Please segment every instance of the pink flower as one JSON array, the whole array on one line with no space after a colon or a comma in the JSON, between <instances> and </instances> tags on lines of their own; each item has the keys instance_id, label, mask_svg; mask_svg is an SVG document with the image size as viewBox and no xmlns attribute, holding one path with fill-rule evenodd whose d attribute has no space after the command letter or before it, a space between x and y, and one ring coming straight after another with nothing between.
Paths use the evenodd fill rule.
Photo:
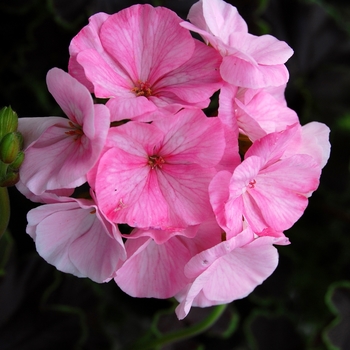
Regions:
<instances>
[{"instance_id":1,"label":"pink flower","mask_svg":"<svg viewBox=\"0 0 350 350\"><path fill-rule=\"evenodd\" d=\"M47 73L47 84L49 90L69 119L59 117L19 118L19 131L23 134L25 142L25 159L20 170L21 181L34 195L39 195L48 190L78 187L86 181L86 174L93 166L98 159L104 145L110 124L110 116L108 108L103 105L94 105L89 91L81 84L67 73L57 68L54 68Z\"/></svg>"},{"instance_id":2,"label":"pink flower","mask_svg":"<svg viewBox=\"0 0 350 350\"><path fill-rule=\"evenodd\" d=\"M191 281L185 276L184 267L193 256L203 250L213 246L219 242L221 237L221 228L216 224L215 220L211 219L198 226L191 226L181 231L171 231L134 229L130 235L125 235L128 239L126 243L126 249L128 258L118 269L116 273L115 281L123 291L132 296L139 297L148 297L167 298L172 297L187 285Z\"/></svg>"},{"instance_id":3,"label":"pink flower","mask_svg":"<svg viewBox=\"0 0 350 350\"><path fill-rule=\"evenodd\" d=\"M110 98L106 105L110 108L113 121L128 119L147 121L154 120L154 112L161 108L165 108L174 113L184 107L204 108L209 104L211 95L222 86L218 70L222 58L213 49L192 38L189 32L180 26L181 19L173 12L163 7L153 7L149 5L136 5L109 16L98 14L90 19L90 24L72 40L70 50L71 56L70 67L70 73L85 82L86 78L93 84L95 96L102 98ZM79 65L84 69L85 77L83 77Z\"/></svg>"},{"instance_id":4,"label":"pink flower","mask_svg":"<svg viewBox=\"0 0 350 350\"><path fill-rule=\"evenodd\" d=\"M212 213L208 195L208 184L216 172L214 167L221 159L225 145L221 123L217 118L208 118L199 110L183 110L175 115L171 115L151 124L133 122L111 129L108 138L106 148L110 147L102 156L99 162L95 183L96 194L101 208L112 221L118 223L126 223L133 227L148 228L177 229L200 223Z\"/></svg>"},{"instance_id":5,"label":"pink flower","mask_svg":"<svg viewBox=\"0 0 350 350\"><path fill-rule=\"evenodd\" d=\"M270 133L282 131L287 127L299 122L297 114L292 110L286 106L285 100L279 100L265 89L260 89L256 90L239 88L235 86L226 83L221 89L219 99L220 104L219 109L219 118L226 124L232 124L237 123L240 133L244 134L253 142ZM280 89L284 90L284 85Z\"/></svg>"},{"instance_id":6,"label":"pink flower","mask_svg":"<svg viewBox=\"0 0 350 350\"><path fill-rule=\"evenodd\" d=\"M272 229L276 234L290 228L303 213L308 203L308 197L318 187L321 168L315 159L308 154L299 154L297 148L295 151L295 139L300 139L300 127L296 125L283 131L270 134L255 142L246 153L244 161L236 167L232 174L227 171L220 172L215 176L210 185L209 190L212 205L220 226L234 235L242 231L243 225L242 216L246 225L250 226L255 233L264 235L265 229Z\"/></svg>"},{"instance_id":7,"label":"pink flower","mask_svg":"<svg viewBox=\"0 0 350 350\"><path fill-rule=\"evenodd\" d=\"M179 319L184 319L190 310L191 306L196 306L205 307L215 305L228 303L234 300L244 298L249 294L268 277L270 276L277 266L278 262L278 253L273 244L289 244L286 238L263 237L255 238L252 229L248 228L237 235L197 254L185 265L185 275L191 282L181 291L175 296L180 302L176 309L176 313Z\"/></svg>"},{"instance_id":8,"label":"pink flower","mask_svg":"<svg viewBox=\"0 0 350 350\"><path fill-rule=\"evenodd\" d=\"M27 217L28 221L27 232L34 240L38 253L49 263L55 266L58 270L69 273L79 277L87 277L99 283L109 280L113 277L119 260L125 260L126 256L125 249L119 232L116 226L107 220L100 211L94 200L67 198L60 198L54 203L43 205L31 210Z\"/></svg>"},{"instance_id":9,"label":"pink flower","mask_svg":"<svg viewBox=\"0 0 350 350\"><path fill-rule=\"evenodd\" d=\"M200 0L191 7L188 17L192 24L185 22L181 23L182 26L199 34L217 50L221 53L223 59L220 69L221 75L223 79L233 85L255 89L270 86L277 86L285 84L288 80L289 76L288 71L284 65L294 51L284 42L280 41L269 35L264 35L259 37L252 35L247 32L247 27L244 21L238 13L236 8L228 4L221 0Z\"/></svg>"}]
</instances>

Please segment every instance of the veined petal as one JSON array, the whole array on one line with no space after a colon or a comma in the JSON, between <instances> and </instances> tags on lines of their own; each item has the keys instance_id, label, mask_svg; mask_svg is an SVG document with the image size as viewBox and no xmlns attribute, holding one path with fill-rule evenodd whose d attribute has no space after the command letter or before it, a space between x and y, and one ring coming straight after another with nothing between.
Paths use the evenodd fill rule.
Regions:
<instances>
[{"instance_id":1,"label":"veined petal","mask_svg":"<svg viewBox=\"0 0 350 350\"><path fill-rule=\"evenodd\" d=\"M27 232L29 232L35 241L38 253L47 261L61 271L71 273L79 277L88 277L96 282L102 282L110 278L113 274L120 258L125 258L124 247L111 236L104 225L96 215L97 208L92 201L83 200L65 199L68 201L61 203L47 204L31 210L28 214L28 225Z\"/></svg>"},{"instance_id":2,"label":"veined petal","mask_svg":"<svg viewBox=\"0 0 350 350\"><path fill-rule=\"evenodd\" d=\"M207 118L203 112L199 110L188 110L184 109L177 114L153 123L166 134L159 154L166 158L168 164L183 164L196 163L202 167L213 167L220 161L226 145L225 142L223 129L219 118Z\"/></svg>"},{"instance_id":3,"label":"veined petal","mask_svg":"<svg viewBox=\"0 0 350 350\"><path fill-rule=\"evenodd\" d=\"M221 75L223 79L231 84L242 87L250 88L254 89L263 88L271 86L279 86L285 84L289 78L289 74L287 69L284 64L268 65L257 65L242 59L234 55L229 55L224 57L220 68Z\"/></svg>"},{"instance_id":4,"label":"veined petal","mask_svg":"<svg viewBox=\"0 0 350 350\"><path fill-rule=\"evenodd\" d=\"M170 72L155 84L153 86L154 93L161 96L166 90L178 96L181 102L185 101L189 103L194 103L206 100L213 95L213 93L221 88L223 82L219 73L219 69L222 59L220 55L213 48L209 47L195 39L195 49L191 58L185 63L178 68Z\"/></svg>"},{"instance_id":5,"label":"veined petal","mask_svg":"<svg viewBox=\"0 0 350 350\"><path fill-rule=\"evenodd\" d=\"M47 74L47 85L48 89L69 119L75 123L81 126L85 123L90 124L92 123L94 116L93 101L87 88L67 73L62 70L57 68L52 68Z\"/></svg>"},{"instance_id":6,"label":"veined petal","mask_svg":"<svg viewBox=\"0 0 350 350\"><path fill-rule=\"evenodd\" d=\"M109 17L102 26L100 38L104 48L128 73L135 84L139 80L153 84L164 75L177 68L187 61L192 55L194 48L194 42L189 32L179 26L181 19L173 12L168 9L161 7L153 7L149 5L134 5L115 14Z\"/></svg>"},{"instance_id":7,"label":"veined petal","mask_svg":"<svg viewBox=\"0 0 350 350\"><path fill-rule=\"evenodd\" d=\"M115 281L123 291L132 296L137 297L143 297L168 298L173 296L188 283L188 279L184 275L183 269L185 265L190 258L190 253L186 247L177 237L173 237L163 244L157 244L151 239L136 239L128 240L126 247L128 254L130 250L134 252L124 263L118 270L116 274Z\"/></svg>"}]
</instances>

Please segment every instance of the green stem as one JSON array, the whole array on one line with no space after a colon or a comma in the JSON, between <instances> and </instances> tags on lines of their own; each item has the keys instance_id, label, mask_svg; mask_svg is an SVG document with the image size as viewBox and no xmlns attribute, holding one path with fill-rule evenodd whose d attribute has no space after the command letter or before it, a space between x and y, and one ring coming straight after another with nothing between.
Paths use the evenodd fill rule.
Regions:
<instances>
[{"instance_id":1,"label":"green stem","mask_svg":"<svg viewBox=\"0 0 350 350\"><path fill-rule=\"evenodd\" d=\"M169 333L159 338L141 345L143 350L152 349L156 349L167 344L182 341L188 338L190 338L202 333L211 327L221 316L225 310L228 304L222 304L224 305L219 305L214 308L212 313L205 319L199 323L185 329Z\"/></svg>"},{"instance_id":2,"label":"green stem","mask_svg":"<svg viewBox=\"0 0 350 350\"><path fill-rule=\"evenodd\" d=\"M6 187L0 187L0 238L6 230L8 226L10 215L10 204L9 200L8 191Z\"/></svg>"}]
</instances>

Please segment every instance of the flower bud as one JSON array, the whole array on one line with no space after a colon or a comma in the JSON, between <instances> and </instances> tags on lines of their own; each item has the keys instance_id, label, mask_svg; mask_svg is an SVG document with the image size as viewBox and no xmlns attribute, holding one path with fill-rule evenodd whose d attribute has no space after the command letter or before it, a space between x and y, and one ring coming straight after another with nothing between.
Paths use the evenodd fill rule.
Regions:
<instances>
[{"instance_id":1,"label":"flower bud","mask_svg":"<svg viewBox=\"0 0 350 350\"><path fill-rule=\"evenodd\" d=\"M22 164L24 160L25 155L23 151L20 151L17 155L16 159L9 165L9 169L12 171L19 171L19 169Z\"/></svg>"},{"instance_id":2,"label":"flower bud","mask_svg":"<svg viewBox=\"0 0 350 350\"><path fill-rule=\"evenodd\" d=\"M3 107L0 111L0 141L6 134L17 131L18 123L18 119L17 114L13 111L11 107Z\"/></svg>"},{"instance_id":3,"label":"flower bud","mask_svg":"<svg viewBox=\"0 0 350 350\"><path fill-rule=\"evenodd\" d=\"M12 132L7 134L1 139L0 144L0 160L6 164L9 164L15 161L16 158L23 145L23 138L21 134L17 132Z\"/></svg>"}]
</instances>

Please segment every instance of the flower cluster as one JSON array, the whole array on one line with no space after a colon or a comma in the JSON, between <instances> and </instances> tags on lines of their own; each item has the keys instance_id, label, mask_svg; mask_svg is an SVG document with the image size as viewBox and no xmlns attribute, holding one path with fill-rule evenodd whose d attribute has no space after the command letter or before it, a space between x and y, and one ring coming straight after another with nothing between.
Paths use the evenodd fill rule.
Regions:
<instances>
[{"instance_id":1,"label":"flower cluster","mask_svg":"<svg viewBox=\"0 0 350 350\"><path fill-rule=\"evenodd\" d=\"M312 193L318 187L321 170L329 158L328 127L316 122L301 126L295 112L287 107L283 94L289 75L285 65L293 50L285 43L269 35L255 36L248 33L247 25L234 7L220 0L201 0L191 7L186 23L168 8L136 5L112 15L98 13L91 17L89 23L73 39L70 45L69 73L53 67L47 74L47 87L68 118L58 117L20 118L19 131L24 135L25 159L21 168L18 189L30 199L44 204L28 212L27 233L34 239L38 253L59 270L99 282L114 280L122 290L134 297L176 298L179 302L176 312L180 319L186 317L192 305L202 307L227 303L246 296L272 273L278 264L278 253L274 245L287 245L289 241L284 234L302 215ZM218 91L218 112L209 116L203 112ZM194 39L190 31L198 33L204 41Z\"/></svg>"}]
</instances>

